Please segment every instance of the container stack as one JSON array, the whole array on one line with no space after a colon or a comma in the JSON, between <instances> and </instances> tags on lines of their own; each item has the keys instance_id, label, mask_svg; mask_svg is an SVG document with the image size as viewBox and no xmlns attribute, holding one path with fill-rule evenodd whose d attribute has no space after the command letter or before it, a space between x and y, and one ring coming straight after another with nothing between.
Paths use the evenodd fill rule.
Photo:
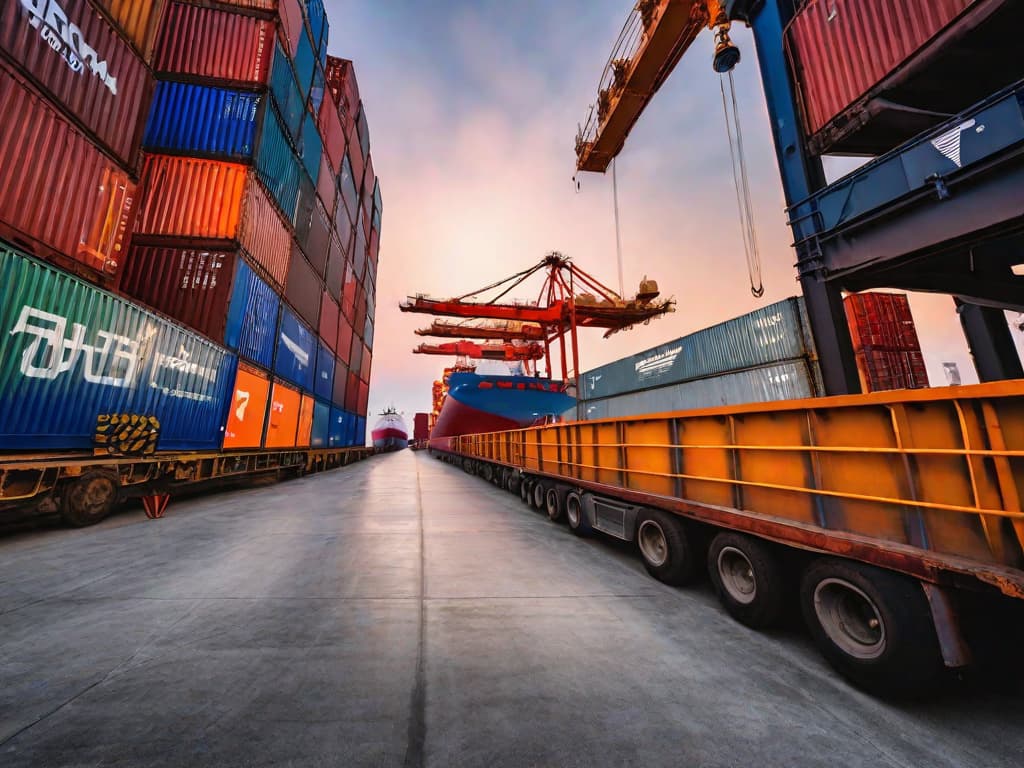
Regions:
<instances>
[{"instance_id":1,"label":"container stack","mask_svg":"<svg viewBox=\"0 0 1024 768\"><path fill-rule=\"evenodd\" d=\"M169 0L157 30L152 62L157 82L143 140L140 210L130 252L118 286L122 293L173 318L237 353L240 362L224 431L224 449L354 446L364 444L372 339L372 297L376 271L368 276L366 228L355 227L363 178L352 175L353 156L361 169L370 167L366 125L348 141L348 114L325 89L329 25L321 2L293 0L206 4ZM350 65L351 90L357 92Z\"/></svg>"},{"instance_id":2,"label":"container stack","mask_svg":"<svg viewBox=\"0 0 1024 768\"><path fill-rule=\"evenodd\" d=\"M817 358L802 298L790 298L756 311L584 373L581 377L577 412L565 414L566 418L594 419L819 396L823 391Z\"/></svg>"},{"instance_id":3,"label":"container stack","mask_svg":"<svg viewBox=\"0 0 1024 768\"><path fill-rule=\"evenodd\" d=\"M847 295L844 302L864 392L929 387L929 382L925 364L907 296L903 294L866 292Z\"/></svg>"},{"instance_id":4,"label":"container stack","mask_svg":"<svg viewBox=\"0 0 1024 768\"><path fill-rule=\"evenodd\" d=\"M430 427L430 414L426 413L416 413L414 417L414 423L413 440L418 443L429 439Z\"/></svg>"},{"instance_id":5,"label":"container stack","mask_svg":"<svg viewBox=\"0 0 1024 768\"><path fill-rule=\"evenodd\" d=\"M373 300L382 203L369 154L369 137L358 97L342 110L326 88L328 23L321 0L240 0L233 2L63 0L59 3L5 2L0 10L0 140L0 287L0 451L101 451L109 454L364 445L373 329ZM345 93L359 94L350 62L338 83Z\"/></svg>"}]
</instances>

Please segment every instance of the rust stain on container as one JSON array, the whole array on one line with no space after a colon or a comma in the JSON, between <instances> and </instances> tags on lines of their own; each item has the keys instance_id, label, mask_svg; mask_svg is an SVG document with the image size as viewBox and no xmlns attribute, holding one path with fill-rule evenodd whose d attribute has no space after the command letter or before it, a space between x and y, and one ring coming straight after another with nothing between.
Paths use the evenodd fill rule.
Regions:
<instances>
[{"instance_id":1,"label":"rust stain on container","mask_svg":"<svg viewBox=\"0 0 1024 768\"><path fill-rule=\"evenodd\" d=\"M201 7L180 2L172 2L168 7L159 33L153 65L155 71L181 74L245 84L266 84L273 52L274 26L272 21L213 8Z\"/></svg>"},{"instance_id":2,"label":"rust stain on container","mask_svg":"<svg viewBox=\"0 0 1024 768\"><path fill-rule=\"evenodd\" d=\"M153 42L165 0L94 0L97 5L105 11L119 29L148 63L151 59Z\"/></svg>"},{"instance_id":3,"label":"rust stain on container","mask_svg":"<svg viewBox=\"0 0 1024 768\"><path fill-rule=\"evenodd\" d=\"M0 61L0 114L19 118L0 120L0 175L6 182L0 186L0 233L41 257L59 261L68 260L109 276L118 272L131 230L136 187L125 172L101 152L81 133L65 120L25 81Z\"/></svg>"},{"instance_id":4,"label":"rust stain on container","mask_svg":"<svg viewBox=\"0 0 1024 768\"><path fill-rule=\"evenodd\" d=\"M140 235L207 240L225 240L242 246L279 287L284 285L292 245L289 231L254 173L244 165L192 158L161 155L147 155L144 159L143 183L146 193L137 230Z\"/></svg>"},{"instance_id":5,"label":"rust stain on container","mask_svg":"<svg viewBox=\"0 0 1024 768\"><path fill-rule=\"evenodd\" d=\"M810 0L796 16L787 31L786 40L793 62L802 97L807 134L814 134L866 93L950 23L976 0L904 0L897 9L890 0Z\"/></svg>"}]
</instances>

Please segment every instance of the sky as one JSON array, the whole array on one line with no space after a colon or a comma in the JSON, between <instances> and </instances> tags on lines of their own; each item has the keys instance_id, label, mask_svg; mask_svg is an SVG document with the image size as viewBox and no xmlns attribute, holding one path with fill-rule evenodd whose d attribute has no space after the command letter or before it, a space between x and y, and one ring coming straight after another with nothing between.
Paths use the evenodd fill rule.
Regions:
<instances>
[{"instance_id":1,"label":"sky","mask_svg":"<svg viewBox=\"0 0 1024 768\"><path fill-rule=\"evenodd\" d=\"M398 305L408 294L423 293L438 297L461 295L524 269L556 249L611 286L618 284L611 175L583 174L579 191L574 183L574 137L595 98L600 73L630 9L630 0L325 0L330 22L329 53L352 59L369 124L374 167L380 179L383 207L369 419L391 404L406 414L410 427L414 412L430 410L431 385L451 358L412 355L416 328L429 323L429 316L400 313ZM599 331L581 331L580 364L584 371L799 293L783 197L751 35L738 27L732 36L744 56L735 73L765 289L762 299L751 296L742 245L718 76L711 70L712 34L703 32L633 128L617 166L625 293L632 296L644 275L657 280L663 294L677 298L675 313L604 341ZM946 384L942 362L957 362L965 384L977 381L950 297L918 294L910 298L933 386ZM829 175L837 177L854 166L846 159L827 164Z\"/></svg>"}]
</instances>

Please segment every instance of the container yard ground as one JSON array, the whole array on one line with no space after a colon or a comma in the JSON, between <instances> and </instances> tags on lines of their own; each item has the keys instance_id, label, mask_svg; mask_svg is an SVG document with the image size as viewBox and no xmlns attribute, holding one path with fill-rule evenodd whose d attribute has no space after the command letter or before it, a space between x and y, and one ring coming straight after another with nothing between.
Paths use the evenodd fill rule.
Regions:
<instances>
[{"instance_id":1,"label":"container yard ground","mask_svg":"<svg viewBox=\"0 0 1024 768\"><path fill-rule=\"evenodd\" d=\"M174 502L165 520L147 521L140 512L123 513L91 529L41 531L0 539L0 765L180 765L689 766L1016 766L1024 764L1024 695L984 687L958 688L923 703L894 705L867 697L836 678L796 628L772 635L754 634L728 619L707 589L676 590L651 580L630 550L602 540L579 540L507 494L426 455L404 451L289 483Z\"/></svg>"}]
</instances>

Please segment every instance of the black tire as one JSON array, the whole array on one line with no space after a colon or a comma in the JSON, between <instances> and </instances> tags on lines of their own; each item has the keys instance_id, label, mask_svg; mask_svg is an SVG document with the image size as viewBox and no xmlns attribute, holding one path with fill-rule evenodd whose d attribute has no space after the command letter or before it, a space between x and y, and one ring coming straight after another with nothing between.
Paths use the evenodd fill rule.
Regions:
<instances>
[{"instance_id":1,"label":"black tire","mask_svg":"<svg viewBox=\"0 0 1024 768\"><path fill-rule=\"evenodd\" d=\"M728 613L739 622L754 629L761 629L777 625L784 614L786 591L785 573L774 550L760 539L734 532L721 532L715 536L709 548L707 562L710 577L720 601Z\"/></svg>"},{"instance_id":2,"label":"black tire","mask_svg":"<svg viewBox=\"0 0 1024 768\"><path fill-rule=\"evenodd\" d=\"M684 524L673 515L661 510L647 509L638 514L636 538L645 569L655 578L664 583L675 586L683 585L693 581L697 575L698 569L693 547Z\"/></svg>"},{"instance_id":3,"label":"black tire","mask_svg":"<svg viewBox=\"0 0 1024 768\"><path fill-rule=\"evenodd\" d=\"M586 515L580 495L574 492L570 492L566 497L565 506L567 523L570 530L573 534L582 537L587 537L592 533L592 529Z\"/></svg>"},{"instance_id":4,"label":"black tire","mask_svg":"<svg viewBox=\"0 0 1024 768\"><path fill-rule=\"evenodd\" d=\"M483 464L480 468L479 474L484 481L489 483L493 482L493 468L488 464Z\"/></svg>"},{"instance_id":5,"label":"black tire","mask_svg":"<svg viewBox=\"0 0 1024 768\"><path fill-rule=\"evenodd\" d=\"M520 494L521 481L517 472L510 471L507 478L506 487L509 492L516 495Z\"/></svg>"},{"instance_id":6,"label":"black tire","mask_svg":"<svg viewBox=\"0 0 1024 768\"><path fill-rule=\"evenodd\" d=\"M526 477L521 480L520 487L520 497L524 504L531 504L533 480L528 477Z\"/></svg>"},{"instance_id":7,"label":"black tire","mask_svg":"<svg viewBox=\"0 0 1024 768\"><path fill-rule=\"evenodd\" d=\"M531 505L535 510L542 511L546 511L546 495L549 485L539 480L533 485L531 500Z\"/></svg>"},{"instance_id":8,"label":"black tire","mask_svg":"<svg viewBox=\"0 0 1024 768\"><path fill-rule=\"evenodd\" d=\"M549 518L553 522L559 522L565 517L565 502L566 494L564 490L557 487L552 487L547 490L545 501L545 508Z\"/></svg>"},{"instance_id":9,"label":"black tire","mask_svg":"<svg viewBox=\"0 0 1024 768\"><path fill-rule=\"evenodd\" d=\"M803 573L800 593L803 616L816 645L831 665L851 682L869 692L887 696L910 696L929 691L944 667L928 603L920 584L916 580L859 563L831 558L822 558L812 562Z\"/></svg>"},{"instance_id":10,"label":"black tire","mask_svg":"<svg viewBox=\"0 0 1024 768\"><path fill-rule=\"evenodd\" d=\"M119 491L119 480L115 474L101 472L93 472L76 479L64 487L61 500L61 518L68 524L74 527L84 527L98 523L109 515L118 499Z\"/></svg>"}]
</instances>

